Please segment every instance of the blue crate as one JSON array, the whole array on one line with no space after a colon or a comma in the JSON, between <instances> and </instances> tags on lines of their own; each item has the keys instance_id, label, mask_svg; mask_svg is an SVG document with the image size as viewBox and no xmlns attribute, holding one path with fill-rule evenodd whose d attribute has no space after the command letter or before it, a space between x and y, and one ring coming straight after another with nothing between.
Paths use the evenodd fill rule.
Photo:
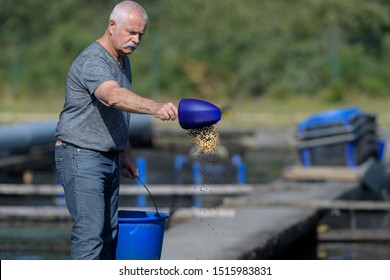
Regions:
<instances>
[{"instance_id":1,"label":"blue crate","mask_svg":"<svg viewBox=\"0 0 390 280\"><path fill-rule=\"evenodd\" d=\"M374 133L377 129L376 124L376 119L375 115L366 113L362 111L357 107L346 107L348 108L337 109L326 111L311 115L308 119L307 119L297 124L296 137L299 140L306 140L344 134L360 134L360 130L370 131Z\"/></svg>"},{"instance_id":2,"label":"blue crate","mask_svg":"<svg viewBox=\"0 0 390 280\"><path fill-rule=\"evenodd\" d=\"M375 115L366 113L357 107L345 107L347 108L336 109L322 112L311 115L308 119L298 123L296 132L297 146L303 166L343 166L356 167L371 157L377 157L378 151L378 142L376 120Z\"/></svg>"},{"instance_id":3,"label":"blue crate","mask_svg":"<svg viewBox=\"0 0 390 280\"><path fill-rule=\"evenodd\" d=\"M357 133L353 133L307 140L298 142L297 145L301 162L303 166L307 167L314 166L347 166L351 168L355 168L370 158L373 158L379 161L381 160L384 148L383 141L380 141L375 133L362 129Z\"/></svg>"},{"instance_id":4,"label":"blue crate","mask_svg":"<svg viewBox=\"0 0 390 280\"><path fill-rule=\"evenodd\" d=\"M346 107L348 108L335 109L322 112L314 114L304 121L300 122L298 125L298 131L303 131L307 130L314 129L336 125L343 125L347 127L352 125L358 116L360 116L365 113L360 110L360 108L356 107Z\"/></svg>"}]
</instances>

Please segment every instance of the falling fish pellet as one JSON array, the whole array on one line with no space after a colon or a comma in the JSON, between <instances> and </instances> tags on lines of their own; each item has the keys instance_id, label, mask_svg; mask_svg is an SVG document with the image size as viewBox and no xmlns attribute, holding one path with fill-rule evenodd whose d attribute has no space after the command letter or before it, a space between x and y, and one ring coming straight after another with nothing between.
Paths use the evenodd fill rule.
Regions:
<instances>
[{"instance_id":1,"label":"falling fish pellet","mask_svg":"<svg viewBox=\"0 0 390 280\"><path fill-rule=\"evenodd\" d=\"M192 146L192 155L197 161L201 163L199 171L202 176L204 181L208 181L216 176L210 168L217 160L218 156L218 151L220 147L220 140L219 135L215 126L213 125L197 129L192 129L188 130L188 135L190 143ZM202 184L202 185L196 187L200 192L204 192L212 194L212 190ZM218 234L214 226L208 223L208 227L213 231L215 236L219 235ZM204 208L202 214L207 216L206 210ZM202 219L199 220L202 222Z\"/></svg>"},{"instance_id":2,"label":"falling fish pellet","mask_svg":"<svg viewBox=\"0 0 390 280\"><path fill-rule=\"evenodd\" d=\"M190 142L196 149L200 154L205 154L214 153L218 150L220 142L219 136L217 131L214 125L210 125L212 126L208 126L198 129L192 129L188 130L188 134L190 141Z\"/></svg>"},{"instance_id":3,"label":"falling fish pellet","mask_svg":"<svg viewBox=\"0 0 390 280\"><path fill-rule=\"evenodd\" d=\"M213 125L201 128L188 130L189 139L192 146L191 155L194 159L200 163L199 171L201 174L204 182L212 180L217 176L214 174L212 166L217 162L219 157L218 152L220 144L220 139L216 127ZM205 192L207 191L204 186L200 186L200 191Z\"/></svg>"}]
</instances>

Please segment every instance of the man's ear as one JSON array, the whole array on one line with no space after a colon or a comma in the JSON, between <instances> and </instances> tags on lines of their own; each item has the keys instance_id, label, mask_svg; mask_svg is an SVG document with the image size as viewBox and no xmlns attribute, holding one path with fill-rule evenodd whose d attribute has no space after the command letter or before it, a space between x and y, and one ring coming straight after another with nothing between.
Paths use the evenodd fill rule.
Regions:
<instances>
[{"instance_id":1,"label":"man's ear","mask_svg":"<svg viewBox=\"0 0 390 280\"><path fill-rule=\"evenodd\" d=\"M110 36L111 35L113 34L115 29L117 25L115 21L114 20L110 20L109 23L108 27L109 31Z\"/></svg>"}]
</instances>

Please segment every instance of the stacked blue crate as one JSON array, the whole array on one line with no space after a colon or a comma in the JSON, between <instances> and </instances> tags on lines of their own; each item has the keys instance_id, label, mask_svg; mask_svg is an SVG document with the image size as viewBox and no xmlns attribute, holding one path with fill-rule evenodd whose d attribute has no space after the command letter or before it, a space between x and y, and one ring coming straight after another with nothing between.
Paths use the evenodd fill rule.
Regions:
<instances>
[{"instance_id":1,"label":"stacked blue crate","mask_svg":"<svg viewBox=\"0 0 390 280\"><path fill-rule=\"evenodd\" d=\"M347 108L335 109L314 114L302 122L298 123L296 133L297 145L302 165L307 167L312 166L347 166L352 168L356 167L368 159L372 157L380 159L379 147L380 143L378 137L376 119L375 115L363 112L359 107L348 107Z\"/></svg>"}]
</instances>

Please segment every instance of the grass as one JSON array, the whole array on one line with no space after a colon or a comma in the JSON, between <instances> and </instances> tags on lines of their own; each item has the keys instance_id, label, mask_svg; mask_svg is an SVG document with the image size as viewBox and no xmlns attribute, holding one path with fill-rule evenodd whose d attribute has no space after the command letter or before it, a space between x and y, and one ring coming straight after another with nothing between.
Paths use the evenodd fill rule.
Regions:
<instances>
[{"instance_id":1,"label":"grass","mask_svg":"<svg viewBox=\"0 0 390 280\"><path fill-rule=\"evenodd\" d=\"M377 115L378 125L387 127L390 126L390 112L388 109L390 102L390 98L372 98L362 95L354 95L346 98L342 101L337 103L324 102L320 98L300 97L277 99L266 97L254 99L250 99L220 104L216 101L215 104L223 109L223 114L222 121L218 123L218 127L222 129L242 129L265 128L283 128L294 127L300 121L305 119L311 114L325 110L334 109L350 106L359 106L363 111L373 113ZM63 99L54 94L51 96L46 94L40 98L33 98L29 96L11 98L8 96L3 97L0 106L0 123L21 122L57 119L63 104ZM156 125L163 127L178 127L177 122L163 122L156 120Z\"/></svg>"},{"instance_id":2,"label":"grass","mask_svg":"<svg viewBox=\"0 0 390 280\"><path fill-rule=\"evenodd\" d=\"M0 104L0 123L26 122L57 119L63 104L63 99L58 97L58 95L54 94L45 94L41 96L37 97L36 95L32 96L15 96L8 94L4 94L1 97L2 101Z\"/></svg>"}]
</instances>

